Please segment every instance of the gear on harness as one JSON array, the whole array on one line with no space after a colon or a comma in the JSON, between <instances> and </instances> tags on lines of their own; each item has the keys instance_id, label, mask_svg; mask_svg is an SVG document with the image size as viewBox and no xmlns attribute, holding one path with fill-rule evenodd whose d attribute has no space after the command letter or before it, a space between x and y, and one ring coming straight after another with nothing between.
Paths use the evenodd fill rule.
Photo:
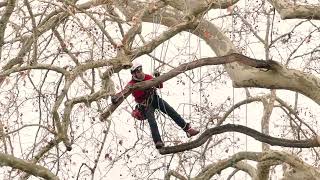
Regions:
<instances>
[{"instance_id":1,"label":"gear on harness","mask_svg":"<svg viewBox=\"0 0 320 180\"><path fill-rule=\"evenodd\" d=\"M134 117L136 119L140 120L144 120L146 119L145 112L145 106L141 105L142 104L137 104L133 110L131 114L133 118Z\"/></svg>"}]
</instances>

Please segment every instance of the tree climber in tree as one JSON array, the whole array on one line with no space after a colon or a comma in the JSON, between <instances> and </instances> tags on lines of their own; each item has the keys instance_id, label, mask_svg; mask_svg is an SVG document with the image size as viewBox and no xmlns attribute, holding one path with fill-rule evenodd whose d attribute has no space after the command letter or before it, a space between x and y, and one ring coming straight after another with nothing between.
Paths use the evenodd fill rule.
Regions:
<instances>
[{"instance_id":1,"label":"tree climber in tree","mask_svg":"<svg viewBox=\"0 0 320 180\"><path fill-rule=\"evenodd\" d=\"M157 149L164 147L164 144L160 136L160 135L154 113L156 109L160 109L164 113L171 117L177 125L181 127L186 133L188 137L196 136L199 132L199 131L191 127L190 123L186 123L184 119L164 100L158 96L156 92L156 88L163 88L162 82L158 87L153 87L148 89L142 90L134 90L132 93L137 104L136 108L131 115L136 118L142 120L147 119L150 127L153 140ZM154 79L153 76L146 74L142 71L142 65L136 62L131 68L132 80L128 82L128 83L124 90L112 96L111 100L113 104L116 104L121 96L130 89L128 87L138 82ZM157 77L161 74L158 72L154 72L154 77Z\"/></svg>"}]
</instances>

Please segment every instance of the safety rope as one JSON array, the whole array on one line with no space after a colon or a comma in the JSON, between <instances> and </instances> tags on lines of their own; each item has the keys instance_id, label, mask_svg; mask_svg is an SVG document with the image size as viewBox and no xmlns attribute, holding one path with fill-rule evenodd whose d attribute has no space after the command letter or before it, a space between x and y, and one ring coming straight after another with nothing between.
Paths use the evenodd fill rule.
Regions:
<instances>
[{"instance_id":1,"label":"safety rope","mask_svg":"<svg viewBox=\"0 0 320 180\"><path fill-rule=\"evenodd\" d=\"M245 106L245 126L248 127L248 103L246 103ZM248 46L248 33L246 30L245 37L245 52L247 56ZM248 137L249 136L245 135L245 150L247 153L248 149ZM248 4L247 0L245 0L245 14L247 14L248 10ZM245 173L245 180L247 180L247 173ZM249 98L247 95L246 98ZM244 90L248 91L247 89ZM248 95L248 93L245 94ZM247 162L247 161L248 160L244 161Z\"/></svg>"},{"instance_id":2,"label":"safety rope","mask_svg":"<svg viewBox=\"0 0 320 180\"><path fill-rule=\"evenodd\" d=\"M248 117L247 113L248 109L248 105L246 102L245 107L245 125L247 128L248 124ZM245 52L247 56L248 44L248 33L246 30L245 39ZM249 150L248 149L248 138L246 134L245 139L245 144L246 142L245 151ZM245 13L246 15L248 11L247 7L248 8L247 0L245 0ZM247 175L246 178L247 180ZM248 98L247 96L246 98Z\"/></svg>"},{"instance_id":3,"label":"safety rope","mask_svg":"<svg viewBox=\"0 0 320 180\"><path fill-rule=\"evenodd\" d=\"M200 67L199 70L199 75L200 73L199 77L200 81L199 90L199 107L202 108L202 89L203 91L202 87L203 89L202 85L203 87L202 80L202 67ZM201 39L202 38L198 37L198 41L199 53L199 60L201 57ZM200 113L200 120L199 125L200 123L200 128L203 128L201 127L202 125L203 124L204 124L202 119L203 119L202 117L203 113Z\"/></svg>"},{"instance_id":4,"label":"safety rope","mask_svg":"<svg viewBox=\"0 0 320 180\"><path fill-rule=\"evenodd\" d=\"M188 86L189 94L189 120L191 123L191 113L192 109L191 105L192 101L192 82L190 79L189 84L189 88ZM189 29L188 34L189 32L188 37L188 54L189 64L192 60L191 59L191 32ZM191 77L192 71L193 70L189 70L189 77Z\"/></svg>"},{"instance_id":5,"label":"safety rope","mask_svg":"<svg viewBox=\"0 0 320 180\"><path fill-rule=\"evenodd\" d=\"M234 32L235 30L235 19L233 11L230 13L232 13L231 17L232 25L232 42L234 42L235 38ZM236 88L232 87L232 104L233 108L235 104L235 89ZM232 115L232 123L235 124L235 110L233 110ZM235 143L235 132L232 132L232 143ZM233 144L232 147L232 153L235 154L235 144ZM235 179L235 176L233 176L233 180Z\"/></svg>"},{"instance_id":6,"label":"safety rope","mask_svg":"<svg viewBox=\"0 0 320 180\"><path fill-rule=\"evenodd\" d=\"M156 23L162 23L157 21L159 21L159 20L157 15L153 14L153 28L152 32L153 36L152 38L155 38L157 35L158 30L160 25ZM153 52L153 57L150 58L152 58L151 65L150 69L152 70L152 75L155 72L156 68L156 61L154 57L156 57L156 49L154 49ZM155 115L155 119L160 120L158 121L162 122L161 114L160 110L156 109L155 109L154 113ZM160 61L161 59L161 58L163 50L163 45L162 43L162 48L160 54ZM158 108L160 102L158 100ZM161 125L164 125L166 123L161 123ZM161 129L165 129L163 128L165 127L161 126ZM161 135L162 137L163 135L163 130ZM159 88L160 93L161 95L161 92ZM159 65L160 67L160 63L159 61ZM161 19L160 20L161 22Z\"/></svg>"},{"instance_id":7,"label":"safety rope","mask_svg":"<svg viewBox=\"0 0 320 180\"><path fill-rule=\"evenodd\" d=\"M234 42L235 38L235 33L234 35L235 29L235 23L236 19L235 18L235 14L233 11L237 10L235 9L233 9L231 18L232 20L232 42ZM244 48L244 53L247 54L248 50L248 33L246 30L244 40L245 45ZM248 124L248 105L246 102L245 107L245 125L247 128ZM235 89L233 86L232 96L233 96L232 104L234 107L235 103ZM245 151L248 151L248 138L246 134L245 139ZM248 11L248 7L247 0L245 0L245 9L244 13L246 14ZM233 125L235 122L235 109L233 112L233 118L232 116ZM235 142L235 136L233 131L233 142ZM235 152L235 146L233 146L233 155ZM245 179L247 179L247 174L245 174ZM235 176L233 176L233 179L235 179ZM241 14L237 14L240 16L241 16ZM248 91L246 88L245 91ZM246 93L247 95L249 94L247 93ZM248 98L248 96L245 97ZM241 37L241 34L240 35Z\"/></svg>"}]
</instances>

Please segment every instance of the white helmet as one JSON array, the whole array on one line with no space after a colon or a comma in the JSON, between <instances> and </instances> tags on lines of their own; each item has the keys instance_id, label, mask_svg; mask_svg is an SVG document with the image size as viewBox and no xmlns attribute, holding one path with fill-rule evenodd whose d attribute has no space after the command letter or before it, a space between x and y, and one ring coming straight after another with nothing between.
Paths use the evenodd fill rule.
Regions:
<instances>
[{"instance_id":1,"label":"white helmet","mask_svg":"<svg viewBox=\"0 0 320 180\"><path fill-rule=\"evenodd\" d=\"M130 67L131 75L137 68L142 67L142 64L141 64L137 62L136 62L134 63L133 64L131 68Z\"/></svg>"}]
</instances>

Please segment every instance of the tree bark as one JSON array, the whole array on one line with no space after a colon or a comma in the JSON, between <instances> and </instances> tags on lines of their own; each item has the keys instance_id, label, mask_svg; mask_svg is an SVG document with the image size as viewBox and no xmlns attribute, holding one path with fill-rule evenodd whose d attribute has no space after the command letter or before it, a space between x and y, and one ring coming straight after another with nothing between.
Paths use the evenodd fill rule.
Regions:
<instances>
[{"instance_id":1,"label":"tree bark","mask_svg":"<svg viewBox=\"0 0 320 180\"><path fill-rule=\"evenodd\" d=\"M45 179L52 180L58 180L59 178L47 169L42 166L31 163L26 161L7 154L0 153L0 165L3 166L9 166L20 170L33 175L37 177L41 177Z\"/></svg>"}]
</instances>

